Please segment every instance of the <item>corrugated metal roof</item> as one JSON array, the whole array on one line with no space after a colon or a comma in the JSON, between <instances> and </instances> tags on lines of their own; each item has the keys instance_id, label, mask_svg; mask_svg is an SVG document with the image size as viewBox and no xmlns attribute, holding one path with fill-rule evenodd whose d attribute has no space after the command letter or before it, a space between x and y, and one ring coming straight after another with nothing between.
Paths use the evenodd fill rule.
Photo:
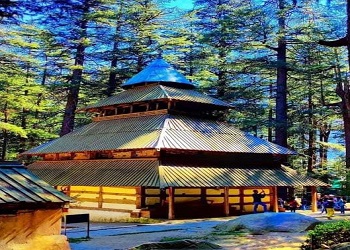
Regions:
<instances>
[{"instance_id":1,"label":"corrugated metal roof","mask_svg":"<svg viewBox=\"0 0 350 250\"><path fill-rule=\"evenodd\" d=\"M227 124L211 120L175 115L165 114L167 115L156 115L144 117L137 117L96 122L87 125L51 142L29 150L21 154L24 155L49 153L93 151L104 150L117 150L147 148L191 150L236 153L282 154L296 154L293 151L262 139L245 133Z\"/></svg>"},{"instance_id":2,"label":"corrugated metal roof","mask_svg":"<svg viewBox=\"0 0 350 250\"><path fill-rule=\"evenodd\" d=\"M200 164L196 165L169 161L159 166L159 161L155 160L91 160L69 161L42 161L31 164L28 168L43 179L52 185L75 185L98 186L136 186L161 187L221 187L225 186L229 187L248 186L327 186L327 184L312 178L298 174L289 168L284 167L278 168L232 168L228 165L221 166L208 164Z\"/></svg>"},{"instance_id":3,"label":"corrugated metal roof","mask_svg":"<svg viewBox=\"0 0 350 250\"><path fill-rule=\"evenodd\" d=\"M165 60L161 59L157 59L152 62L145 68L120 86L124 87L128 87L134 85L140 84L141 83L164 82L176 83L191 87L194 87L192 83L188 80L187 80L185 76L176 70L169 64Z\"/></svg>"},{"instance_id":4,"label":"corrugated metal roof","mask_svg":"<svg viewBox=\"0 0 350 250\"><path fill-rule=\"evenodd\" d=\"M313 186L327 186L327 184L313 178L296 174L285 168L230 168L224 167L220 168L214 167L205 167L167 166L162 165L159 170L160 174L160 187L217 187L230 186L235 187L246 186L244 187L253 186Z\"/></svg>"},{"instance_id":5,"label":"corrugated metal roof","mask_svg":"<svg viewBox=\"0 0 350 250\"><path fill-rule=\"evenodd\" d=\"M25 168L22 164L14 162L0 162L0 203L13 204L19 204L20 202L29 203L46 203L50 202L57 203L62 203L67 202L72 200L67 196L57 190L53 188L47 183L40 179Z\"/></svg>"},{"instance_id":6,"label":"corrugated metal roof","mask_svg":"<svg viewBox=\"0 0 350 250\"><path fill-rule=\"evenodd\" d=\"M81 109L82 110L88 110L102 107L109 106L139 102L143 102L153 100L165 99L182 101L195 102L199 103L225 107L229 108L231 105L218 99L205 95L195 90L174 88L167 86L163 86L158 84L154 85L139 87L122 92Z\"/></svg>"},{"instance_id":7,"label":"corrugated metal roof","mask_svg":"<svg viewBox=\"0 0 350 250\"><path fill-rule=\"evenodd\" d=\"M113 120L109 120L91 123L80 128L62 137L56 139L51 142L31 149L23 153L23 155L49 153L72 152L94 151L126 149L151 148L155 148L157 142L166 116L164 114L159 116L139 117Z\"/></svg>"},{"instance_id":8,"label":"corrugated metal roof","mask_svg":"<svg viewBox=\"0 0 350 250\"><path fill-rule=\"evenodd\" d=\"M27 166L30 170L52 185L76 185L87 186L138 186L159 187L158 162L157 160L125 160L108 159L104 160L90 160L68 161L39 161Z\"/></svg>"},{"instance_id":9,"label":"corrugated metal roof","mask_svg":"<svg viewBox=\"0 0 350 250\"><path fill-rule=\"evenodd\" d=\"M193 118L182 116L170 116L167 120L163 129L162 136L156 147L162 149L172 149L191 150L208 151L225 152L246 153L279 154L295 154L295 152L288 149L254 136L245 133L226 123L210 120Z\"/></svg>"}]
</instances>

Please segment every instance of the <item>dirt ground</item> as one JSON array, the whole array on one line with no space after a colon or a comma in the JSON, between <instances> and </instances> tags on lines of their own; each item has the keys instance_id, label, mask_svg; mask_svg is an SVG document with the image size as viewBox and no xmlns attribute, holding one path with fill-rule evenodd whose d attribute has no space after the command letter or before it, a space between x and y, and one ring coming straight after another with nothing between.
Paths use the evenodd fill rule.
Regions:
<instances>
[{"instance_id":1,"label":"dirt ground","mask_svg":"<svg viewBox=\"0 0 350 250\"><path fill-rule=\"evenodd\" d=\"M272 232L267 234L261 235L251 235L235 237L226 236L222 236L215 240L211 242L219 245L225 249L250 250L250 249L263 250L278 249L289 250L300 249L301 246L306 239L306 232L298 233L282 233Z\"/></svg>"},{"instance_id":2,"label":"dirt ground","mask_svg":"<svg viewBox=\"0 0 350 250\"><path fill-rule=\"evenodd\" d=\"M252 235L248 234L238 235L222 235L212 234L214 224L219 223L225 220L220 218L215 223L205 225L204 223L210 223L210 221L203 221L201 226L191 226L186 222L179 221L170 223L178 223L178 228L156 230L157 224L153 232L150 226L150 231L126 231L122 233L113 233L112 230L109 234L98 236L94 236L88 241L71 243L71 250L125 250L149 242L157 242L165 240L186 239L205 240L218 245L224 249L251 250L263 250L278 249L285 250L300 249L300 247L307 237L307 232L295 233L291 233L273 232L261 235ZM297 211L306 215L314 217L321 221L328 221L325 215L318 212L313 213L310 211ZM350 219L350 212L347 214L341 215L337 212L333 220Z\"/></svg>"}]
</instances>

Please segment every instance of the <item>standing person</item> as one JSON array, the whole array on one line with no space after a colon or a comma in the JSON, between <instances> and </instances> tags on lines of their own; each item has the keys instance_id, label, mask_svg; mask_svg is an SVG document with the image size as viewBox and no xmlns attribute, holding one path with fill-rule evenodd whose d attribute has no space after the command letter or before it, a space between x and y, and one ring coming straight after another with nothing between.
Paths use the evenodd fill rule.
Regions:
<instances>
[{"instance_id":1,"label":"standing person","mask_svg":"<svg viewBox=\"0 0 350 250\"><path fill-rule=\"evenodd\" d=\"M278 198L278 206L282 208L284 207L284 200L282 198Z\"/></svg>"},{"instance_id":2,"label":"standing person","mask_svg":"<svg viewBox=\"0 0 350 250\"><path fill-rule=\"evenodd\" d=\"M165 188L161 188L160 191L160 202L161 206L164 206L166 202L167 194L166 195L166 190Z\"/></svg>"},{"instance_id":3,"label":"standing person","mask_svg":"<svg viewBox=\"0 0 350 250\"><path fill-rule=\"evenodd\" d=\"M307 199L304 197L303 196L301 203L301 208L302 210L306 210L307 203Z\"/></svg>"},{"instance_id":4,"label":"standing person","mask_svg":"<svg viewBox=\"0 0 350 250\"><path fill-rule=\"evenodd\" d=\"M321 214L322 214L324 213L322 212L327 213L327 209L326 211L327 207L327 204L328 196L325 195L322 199L321 202Z\"/></svg>"},{"instance_id":5,"label":"standing person","mask_svg":"<svg viewBox=\"0 0 350 250\"><path fill-rule=\"evenodd\" d=\"M261 199L265 197L265 192L263 191L262 190L259 194L257 190L253 190L253 195L252 193L254 207L253 210L254 208L254 213L258 212L257 211L257 207L260 205L263 206L264 210L265 213L267 210L267 206L264 202L263 203Z\"/></svg>"},{"instance_id":6,"label":"standing person","mask_svg":"<svg viewBox=\"0 0 350 250\"><path fill-rule=\"evenodd\" d=\"M296 197L292 197L290 201L289 202L290 211L292 212L296 212L296 210L300 205L295 198Z\"/></svg>"},{"instance_id":7,"label":"standing person","mask_svg":"<svg viewBox=\"0 0 350 250\"><path fill-rule=\"evenodd\" d=\"M334 205L335 205L334 201L334 197L333 195L329 195L329 199L328 197L326 208L327 212L327 218L330 219L334 216Z\"/></svg>"},{"instance_id":8,"label":"standing person","mask_svg":"<svg viewBox=\"0 0 350 250\"><path fill-rule=\"evenodd\" d=\"M340 213L343 214L345 214L345 199L344 201L343 197L339 197L338 200L338 205L340 209Z\"/></svg>"}]
</instances>

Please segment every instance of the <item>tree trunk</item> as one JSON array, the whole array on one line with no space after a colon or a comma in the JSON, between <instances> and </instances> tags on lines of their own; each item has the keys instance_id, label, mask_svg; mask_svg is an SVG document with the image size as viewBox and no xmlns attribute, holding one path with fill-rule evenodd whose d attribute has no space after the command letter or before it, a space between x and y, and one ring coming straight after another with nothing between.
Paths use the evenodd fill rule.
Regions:
<instances>
[{"instance_id":1,"label":"tree trunk","mask_svg":"<svg viewBox=\"0 0 350 250\"><path fill-rule=\"evenodd\" d=\"M117 86L116 76L117 76L116 70L117 68L118 59L117 57L119 45L119 40L118 36L121 31L120 30L122 26L121 16L117 20L115 31L115 39L113 45L113 57L111 61L111 67L109 75L108 86L106 92L106 96L111 96L114 92ZM120 13L120 16L123 11L123 1L121 1L119 5L120 5L119 10L120 10L119 15Z\"/></svg>"},{"instance_id":2,"label":"tree trunk","mask_svg":"<svg viewBox=\"0 0 350 250\"><path fill-rule=\"evenodd\" d=\"M321 127L319 132L320 134L319 139L320 137L320 142L328 143L331 130L331 126L327 124L323 124ZM327 162L328 158L328 147L324 145L321 144L320 149L320 154L319 152L320 160L320 166L322 169L323 170Z\"/></svg>"},{"instance_id":3,"label":"tree trunk","mask_svg":"<svg viewBox=\"0 0 350 250\"><path fill-rule=\"evenodd\" d=\"M27 127L27 118L29 111L28 109L24 108L22 108L21 121L21 127L24 129L28 128ZM27 139L23 137L21 137L20 140L20 152L18 153L21 153L25 151L26 143L27 143ZM28 90L25 90L24 92L24 96L28 96Z\"/></svg>"},{"instance_id":4,"label":"tree trunk","mask_svg":"<svg viewBox=\"0 0 350 250\"><path fill-rule=\"evenodd\" d=\"M314 128L315 124L314 113L314 107L312 89L312 77L310 71L307 76L308 80L308 123L310 127L309 126L308 137L308 160L307 171L312 173L314 165L316 161L315 146L315 132ZM305 60L305 66L308 67L311 65L311 59L308 55Z\"/></svg>"},{"instance_id":5,"label":"tree trunk","mask_svg":"<svg viewBox=\"0 0 350 250\"><path fill-rule=\"evenodd\" d=\"M346 168L350 170L350 92L348 79L340 79L337 83L336 90L337 95L341 98L340 106L342 114L344 126L345 139L346 157L345 161L346 163ZM346 36L340 39L333 41L323 41L322 39L318 44L330 47L337 47L346 46L347 50L348 58L348 71L350 68L350 43L349 39L350 33L350 0L347 0L347 32Z\"/></svg>"},{"instance_id":6,"label":"tree trunk","mask_svg":"<svg viewBox=\"0 0 350 250\"><path fill-rule=\"evenodd\" d=\"M271 142L273 141L273 129L272 125L273 123L273 110L271 105L269 105L268 119L269 123L268 130L268 141ZM273 86L271 83L269 86L269 99L271 99L272 101L273 95Z\"/></svg>"},{"instance_id":7,"label":"tree trunk","mask_svg":"<svg viewBox=\"0 0 350 250\"><path fill-rule=\"evenodd\" d=\"M1 159L2 161L6 160L7 147L8 143L8 132L5 130L2 131L3 136L2 151L1 155ZM8 121L8 110L7 105L8 107L7 101L4 105L4 122L7 123Z\"/></svg>"},{"instance_id":8,"label":"tree trunk","mask_svg":"<svg viewBox=\"0 0 350 250\"><path fill-rule=\"evenodd\" d=\"M285 35L285 18L284 14L280 14L278 21L279 25L279 36L277 52L277 81L276 104L276 137L275 142L279 145L287 147L287 78L286 55L286 51L287 49ZM281 13L285 11L285 0L279 0L279 9Z\"/></svg>"},{"instance_id":9,"label":"tree trunk","mask_svg":"<svg viewBox=\"0 0 350 250\"><path fill-rule=\"evenodd\" d=\"M347 169L350 169L350 102L349 95L350 93L347 93L342 100L342 113L344 125L345 141L346 154L346 158L345 160Z\"/></svg>"},{"instance_id":10,"label":"tree trunk","mask_svg":"<svg viewBox=\"0 0 350 250\"><path fill-rule=\"evenodd\" d=\"M78 104L79 96L80 85L82 80L82 74L83 70L82 70L84 63L84 56L86 45L84 45L82 41L77 46L75 61L75 66L81 66L74 69L73 71L71 84L68 90L67 102L66 103L64 115L61 129L60 136L62 136L73 131L74 127L75 112ZM84 18L89 11L89 7L87 5L84 9L80 26L81 33L80 40L82 40L87 37L87 30L86 32L88 20Z\"/></svg>"}]
</instances>

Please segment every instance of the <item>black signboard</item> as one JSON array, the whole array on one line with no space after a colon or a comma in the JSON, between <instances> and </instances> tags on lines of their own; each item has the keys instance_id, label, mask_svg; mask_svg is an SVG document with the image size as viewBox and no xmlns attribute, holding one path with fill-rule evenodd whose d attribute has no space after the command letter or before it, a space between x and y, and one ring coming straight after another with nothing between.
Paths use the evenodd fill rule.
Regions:
<instances>
[{"instance_id":1,"label":"black signboard","mask_svg":"<svg viewBox=\"0 0 350 250\"><path fill-rule=\"evenodd\" d=\"M87 238L89 238L90 225L89 214L73 214L69 215L65 215L64 218L65 236L66 234L66 230L67 226L65 225L75 223L80 223L87 222Z\"/></svg>"}]
</instances>

